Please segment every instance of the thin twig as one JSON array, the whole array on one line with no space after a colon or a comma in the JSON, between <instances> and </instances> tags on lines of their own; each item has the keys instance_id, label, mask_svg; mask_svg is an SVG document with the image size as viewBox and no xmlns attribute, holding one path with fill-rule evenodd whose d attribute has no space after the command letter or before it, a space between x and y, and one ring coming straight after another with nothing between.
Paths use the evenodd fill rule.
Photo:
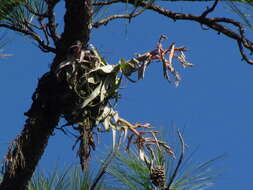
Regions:
<instances>
[{"instance_id":1,"label":"thin twig","mask_svg":"<svg viewBox=\"0 0 253 190\"><path fill-rule=\"evenodd\" d=\"M208 8L202 13L201 17L206 17L209 13L213 12L217 5L219 0L215 0L215 1L212 6L213 7Z\"/></svg>"},{"instance_id":2,"label":"thin twig","mask_svg":"<svg viewBox=\"0 0 253 190\"><path fill-rule=\"evenodd\" d=\"M245 37L242 33L243 29L242 25L238 22L232 19L225 18L219 17L210 18L201 16L194 15L192 14L176 13L161 7L157 5L151 4L145 1L138 1L138 6L144 7L155 12L171 19L175 21L176 20L187 20L197 22L201 24L201 25L205 25L211 28L219 33L221 33L237 41L240 41L243 49L243 47L250 50L252 53L253 51L253 43L247 39ZM236 27L239 31L239 33L221 24L221 23L230 24L231 24ZM121 0L121 2L125 3L129 3L135 5L136 0ZM246 54L242 54L243 59L248 63L251 64L253 63L249 58L245 58ZM242 50L240 53L243 52Z\"/></svg>"},{"instance_id":3,"label":"thin twig","mask_svg":"<svg viewBox=\"0 0 253 190\"><path fill-rule=\"evenodd\" d=\"M30 22L26 20L25 21L25 25L29 25L34 28L38 30L42 30L42 26L39 26Z\"/></svg>"},{"instance_id":4,"label":"thin twig","mask_svg":"<svg viewBox=\"0 0 253 190\"><path fill-rule=\"evenodd\" d=\"M45 11L45 13L40 13L36 12L27 4L30 4L26 2L24 5L27 10L34 15L38 17L44 17L42 18L48 17L48 15Z\"/></svg>"},{"instance_id":5,"label":"thin twig","mask_svg":"<svg viewBox=\"0 0 253 190\"><path fill-rule=\"evenodd\" d=\"M94 28L98 28L99 26L108 24L111 21L117 19L129 19L129 20L140 15L141 14L145 11L145 7L144 9L142 9L134 13L129 14L117 15L113 15L103 19L92 24L92 25Z\"/></svg>"},{"instance_id":6,"label":"thin twig","mask_svg":"<svg viewBox=\"0 0 253 190\"><path fill-rule=\"evenodd\" d=\"M242 44L242 42L238 41L237 41L240 53L242 55L242 59L249 63L250 64L252 64L253 66L253 61L248 58L244 51Z\"/></svg>"},{"instance_id":7,"label":"thin twig","mask_svg":"<svg viewBox=\"0 0 253 190\"><path fill-rule=\"evenodd\" d=\"M103 1L93 2L92 5L95 6L107 5L111 5L112 4L122 2L119 0L112 0L108 1Z\"/></svg>"},{"instance_id":8,"label":"thin twig","mask_svg":"<svg viewBox=\"0 0 253 190\"><path fill-rule=\"evenodd\" d=\"M38 21L41 27L40 27L44 34L46 40L46 44L49 45L50 44L49 40L49 36L47 31L46 28L45 24L42 23L42 19L38 19Z\"/></svg>"},{"instance_id":9,"label":"thin twig","mask_svg":"<svg viewBox=\"0 0 253 190\"><path fill-rule=\"evenodd\" d=\"M51 52L56 53L56 49L49 46L45 44L45 43L37 33L27 30L24 28L18 27L16 26L3 23L0 23L0 27L6 28L8 29L22 33L31 37L36 41L37 41L39 48L44 52Z\"/></svg>"},{"instance_id":10,"label":"thin twig","mask_svg":"<svg viewBox=\"0 0 253 190\"><path fill-rule=\"evenodd\" d=\"M53 40L55 45L56 45L60 38L56 31L56 27L55 14L54 9L56 5L59 1L60 0L57 0L53 1L46 1L46 2L48 6L48 25L47 25L50 32L50 36L51 36Z\"/></svg>"}]
</instances>

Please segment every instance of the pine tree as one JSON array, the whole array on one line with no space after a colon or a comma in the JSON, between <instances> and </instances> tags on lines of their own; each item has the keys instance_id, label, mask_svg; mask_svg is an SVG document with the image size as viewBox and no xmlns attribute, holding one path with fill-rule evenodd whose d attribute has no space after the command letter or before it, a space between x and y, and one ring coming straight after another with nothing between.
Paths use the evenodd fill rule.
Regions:
<instances>
[{"instance_id":1,"label":"pine tree","mask_svg":"<svg viewBox=\"0 0 253 190\"><path fill-rule=\"evenodd\" d=\"M118 65L109 64L94 46L89 46L89 42L91 30L107 24L117 19L133 19L148 10L172 20L187 20L201 24L236 41L243 60L251 65L253 62L245 52L245 50L253 51L253 43L245 36L244 27L240 22L227 18L209 17L210 13L214 11L219 1L210 2L211 6L204 10L201 15L196 15L184 13L176 13L159 5L159 2L144 0L115 0L103 1L81 0L65 0L64 31L59 35L56 21L55 8L60 0L12 0L1 2L0 9L0 27L20 33L32 39L44 53L51 53L55 55L49 71L42 76L32 97L32 104L30 108L25 114L27 118L21 133L12 143L6 156L3 179L0 188L2 190L25 189L47 145L48 140L53 133L61 116L67 121L66 126L71 126L79 134L76 141L79 145L79 152L80 162L83 171L87 170L91 151L95 149L95 143L92 135L95 128L101 125L107 130L111 130L115 141L115 131L131 131L131 136L127 144L135 143L142 161L147 160L147 152L152 152L147 144L158 146L167 151L170 156L175 156L173 151L164 141L159 141L154 137L148 137L144 135L156 133L146 124L132 124L118 115L111 105L112 101L117 101L119 94L119 87L123 76L132 81L131 73L138 73L138 80L143 79L146 68L155 60L159 60L163 67L162 73L166 80L172 79L177 86L180 81L180 76L172 61L174 57L184 68L193 66L186 60L185 55L186 47L177 47L174 43L167 49L162 46L166 36L161 36L154 51L148 51L129 60L121 59ZM98 21L93 21L94 16L100 12L104 7L109 7L118 3L131 5L131 9L122 14L116 15L110 15ZM154 165L150 174L154 185L160 186L164 185L163 168ZM141 129L149 129L144 134Z\"/></svg>"}]
</instances>

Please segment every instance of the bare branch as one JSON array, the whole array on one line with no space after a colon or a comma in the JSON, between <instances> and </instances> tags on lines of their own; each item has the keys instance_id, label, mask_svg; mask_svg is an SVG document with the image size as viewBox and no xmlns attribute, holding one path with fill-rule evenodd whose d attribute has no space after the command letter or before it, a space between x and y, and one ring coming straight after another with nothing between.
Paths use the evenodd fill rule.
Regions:
<instances>
[{"instance_id":1,"label":"bare branch","mask_svg":"<svg viewBox=\"0 0 253 190\"><path fill-rule=\"evenodd\" d=\"M237 41L238 43L239 50L242 56L242 59L249 63L250 64L252 64L253 66L253 61L248 58L244 51L242 43L243 42Z\"/></svg>"},{"instance_id":2,"label":"bare branch","mask_svg":"<svg viewBox=\"0 0 253 190\"><path fill-rule=\"evenodd\" d=\"M21 28L13 25L3 24L5 23L0 23L0 27L6 28L14 31L19 32L25 35L27 35L31 37L36 41L37 41L38 44L40 49L44 52L51 52L56 53L56 49L49 46L45 44L45 43L40 37L38 34L29 30L24 29L26 28Z\"/></svg>"},{"instance_id":3,"label":"bare branch","mask_svg":"<svg viewBox=\"0 0 253 190\"><path fill-rule=\"evenodd\" d=\"M213 3L212 7L208 8L202 13L201 17L205 17L210 13L213 11L215 10L213 9L215 9L217 5L219 0L215 0L214 5Z\"/></svg>"},{"instance_id":4,"label":"bare branch","mask_svg":"<svg viewBox=\"0 0 253 190\"><path fill-rule=\"evenodd\" d=\"M47 4L50 3L55 5L61 0L45 0L45 1Z\"/></svg>"},{"instance_id":5,"label":"bare branch","mask_svg":"<svg viewBox=\"0 0 253 190\"><path fill-rule=\"evenodd\" d=\"M38 19L38 21L40 25L40 30L42 30L44 34L46 41L47 45L49 45L50 44L48 30L47 32L46 24L41 23L44 21L42 19Z\"/></svg>"},{"instance_id":6,"label":"bare branch","mask_svg":"<svg viewBox=\"0 0 253 190\"><path fill-rule=\"evenodd\" d=\"M194 21L201 24L201 25L205 25L211 28L219 33L221 33L241 43L241 48L239 47L241 50L245 48L253 52L253 43L244 36L244 30L241 24L235 20L221 17L207 18L208 17L198 16L192 14L176 13L169 10L163 8L157 5L151 4L145 1L138 1L138 6L144 7L157 13L174 20L185 20ZM252 65L253 61L252 61L244 54L241 53L244 51L240 51L241 54L243 59L248 63ZM236 27L239 32L227 27L220 23L230 24ZM121 2L128 3L135 5L135 1L133 0L121 0ZM213 7L215 8L216 5L214 3ZM208 9L207 14L211 11Z\"/></svg>"},{"instance_id":7,"label":"bare branch","mask_svg":"<svg viewBox=\"0 0 253 190\"><path fill-rule=\"evenodd\" d=\"M140 15L141 14L147 9L144 8L140 10L134 13L134 12L129 14L119 15L113 15L103 19L99 21L92 24L92 25L94 28L98 28L99 26L108 24L108 22L109 22L116 19L129 19L129 20Z\"/></svg>"},{"instance_id":8,"label":"bare branch","mask_svg":"<svg viewBox=\"0 0 253 190\"><path fill-rule=\"evenodd\" d=\"M50 36L51 36L53 40L55 45L56 45L60 38L56 31L56 27L55 16L54 9L56 5L59 1L60 0L50 1L47 0L46 2L48 6L48 28L50 32Z\"/></svg>"},{"instance_id":9,"label":"bare branch","mask_svg":"<svg viewBox=\"0 0 253 190\"><path fill-rule=\"evenodd\" d=\"M26 2L24 5L27 10L34 15L38 17L48 17L48 14L46 13L41 13L35 12Z\"/></svg>"},{"instance_id":10,"label":"bare branch","mask_svg":"<svg viewBox=\"0 0 253 190\"><path fill-rule=\"evenodd\" d=\"M57 36L56 29L56 25L55 20L54 9L56 5L60 0L48 1L50 0L45 0L45 1L47 4L48 10L44 13L40 13L36 12L27 4L25 4L26 9L34 15L38 17L38 22L39 22L41 26L40 30L42 30L44 34L47 41L49 41L48 38L50 36L54 42L55 46L57 42L60 38L58 34ZM48 19L48 23L43 25L42 22L46 17ZM45 27L47 27L49 31L49 34L46 30ZM47 44L49 44L48 42Z\"/></svg>"},{"instance_id":11,"label":"bare branch","mask_svg":"<svg viewBox=\"0 0 253 190\"><path fill-rule=\"evenodd\" d=\"M93 2L92 5L95 6L107 5L111 5L112 4L121 2L121 0L108 0L110 1L105 1Z\"/></svg>"}]
</instances>

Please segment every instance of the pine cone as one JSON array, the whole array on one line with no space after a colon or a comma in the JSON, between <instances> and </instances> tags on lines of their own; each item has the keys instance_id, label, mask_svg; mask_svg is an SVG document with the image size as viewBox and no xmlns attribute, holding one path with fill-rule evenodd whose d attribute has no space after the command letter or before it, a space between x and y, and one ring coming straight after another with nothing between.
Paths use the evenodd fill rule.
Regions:
<instances>
[{"instance_id":1,"label":"pine cone","mask_svg":"<svg viewBox=\"0 0 253 190\"><path fill-rule=\"evenodd\" d=\"M150 179L151 179L153 184L157 187L163 188L165 186L165 182L166 178L165 175L165 171L164 167L160 166L154 166L151 170Z\"/></svg>"}]
</instances>

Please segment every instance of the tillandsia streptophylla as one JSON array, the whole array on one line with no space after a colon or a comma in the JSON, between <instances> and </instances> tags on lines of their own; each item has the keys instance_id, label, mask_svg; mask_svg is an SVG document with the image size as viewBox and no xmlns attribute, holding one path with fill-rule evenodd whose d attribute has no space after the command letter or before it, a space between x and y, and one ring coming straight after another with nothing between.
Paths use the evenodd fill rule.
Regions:
<instances>
[{"instance_id":1,"label":"tillandsia streptophylla","mask_svg":"<svg viewBox=\"0 0 253 190\"><path fill-rule=\"evenodd\" d=\"M175 81L175 85L178 86L181 79L180 75L179 74L175 69L173 59L176 58L179 63L184 67L192 67L193 65L186 60L186 57L184 53L184 52L188 50L183 46L181 47L177 47L176 48L175 43L172 43L168 49L164 49L162 43L163 40L168 38L164 35L161 35L161 36L157 44L157 48L149 52L142 54L137 54L137 57L132 59L128 61L123 60L123 59L120 61L122 72L130 81L135 82L137 82L129 78L130 75L135 72L138 71L138 80L144 78L144 74L147 67L151 62L157 60L162 62L163 66L163 74L165 78L166 79L170 82L172 81L169 76L169 72L170 73L174 76ZM180 53L178 56L178 52Z\"/></svg>"},{"instance_id":2,"label":"tillandsia streptophylla","mask_svg":"<svg viewBox=\"0 0 253 190\"><path fill-rule=\"evenodd\" d=\"M121 135L122 133L124 137L122 140L123 143L126 142L126 151L128 151L129 150L131 145L135 145L139 153L139 157L142 161L149 162L150 162L150 158L149 158L153 151L153 150L162 148L165 152L175 159L175 155L171 147L166 143L160 140L155 136L158 132L158 131L154 129L155 128L148 123L141 123L133 124L130 122L120 117L119 116L117 112L112 110L108 113L106 118L102 121L102 125L108 130L112 129L113 139L113 149L116 145L116 131L121 131Z\"/></svg>"},{"instance_id":3,"label":"tillandsia streptophylla","mask_svg":"<svg viewBox=\"0 0 253 190\"><path fill-rule=\"evenodd\" d=\"M95 144L93 137L93 132L97 129L99 124L103 124L106 131L112 131L113 140L117 130L127 129L131 134L128 139L128 146L132 143L136 145L139 150L141 160L148 158L144 155L151 149L148 147L163 147L174 158L174 154L170 147L161 141L157 140L155 136L156 131L150 130L138 131L143 129L147 129L148 125L133 125L129 122L112 114L113 102L117 102L118 97L120 97L119 92L123 76L134 82L129 76L134 73L138 73L138 79L144 78L145 71L148 65L155 61L161 62L163 66L163 76L169 81L171 81L169 74L172 75L176 85L179 85L180 77L174 66L173 59L175 58L184 67L194 66L186 61L184 53L187 49L184 47L176 47L173 42L167 49L163 47L162 43L166 36L162 35L159 40L155 49L147 52L143 54L139 54L135 57L129 60L121 59L118 64L109 64L100 54L95 47L91 45L88 49L84 49L81 43L77 42L69 47L69 54L64 61L61 62L55 70L55 75L69 86L68 95L64 97L67 103L66 108L63 112L64 119L68 122L65 126L80 126L72 128L78 133L77 138L81 145L78 153L83 153L83 158L89 158L91 148L95 149ZM85 142L88 148L85 154L83 150ZM88 141L87 135L90 140Z\"/></svg>"}]
</instances>

